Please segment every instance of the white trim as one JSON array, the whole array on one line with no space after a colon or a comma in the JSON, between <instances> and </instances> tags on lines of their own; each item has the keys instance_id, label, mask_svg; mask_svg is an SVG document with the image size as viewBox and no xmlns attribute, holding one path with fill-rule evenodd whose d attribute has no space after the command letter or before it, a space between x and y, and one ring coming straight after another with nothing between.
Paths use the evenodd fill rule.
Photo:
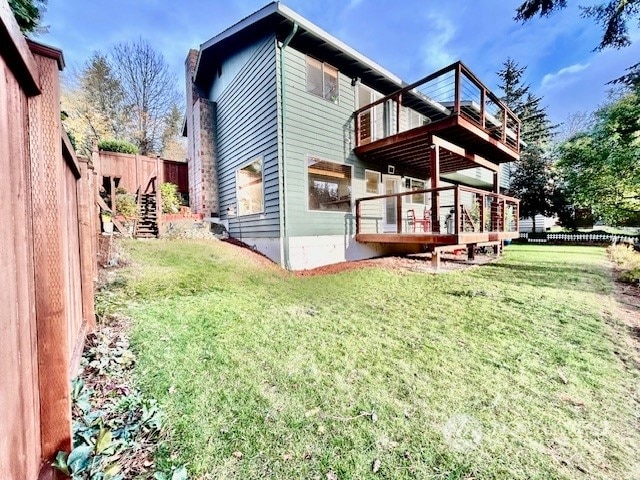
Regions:
<instances>
[{"instance_id":1,"label":"white trim","mask_svg":"<svg viewBox=\"0 0 640 480\"><path fill-rule=\"evenodd\" d=\"M259 155L254 157L249 161L245 163L236 168L235 173L235 184L236 196L235 200L236 206L236 217L248 217L246 216L265 214L265 191L264 184L265 186L264 171L264 155ZM259 160L261 161L261 171L262 203L262 210L255 212L240 214L240 201L239 190L238 175L239 171L249 166Z\"/></svg>"},{"instance_id":2,"label":"white trim","mask_svg":"<svg viewBox=\"0 0 640 480\"><path fill-rule=\"evenodd\" d=\"M310 213L321 213L338 214L353 213L354 201L353 177L354 169L353 165L330 160L314 154L306 154L305 158L304 171L305 187L304 185L306 211ZM349 167L351 171L350 180L350 190L349 209L348 211L336 210L322 210L310 209L309 204L309 158L314 158L326 162Z\"/></svg>"}]
</instances>

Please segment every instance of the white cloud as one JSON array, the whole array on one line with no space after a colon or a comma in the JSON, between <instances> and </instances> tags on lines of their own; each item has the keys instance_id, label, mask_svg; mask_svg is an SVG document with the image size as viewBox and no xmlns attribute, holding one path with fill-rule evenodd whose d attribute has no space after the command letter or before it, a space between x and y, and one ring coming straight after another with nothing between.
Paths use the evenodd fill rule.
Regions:
<instances>
[{"instance_id":1,"label":"white cloud","mask_svg":"<svg viewBox=\"0 0 640 480\"><path fill-rule=\"evenodd\" d=\"M353 10L354 9L358 7L363 1L364 0L350 0L348 4L345 9L347 11Z\"/></svg>"},{"instance_id":2,"label":"white cloud","mask_svg":"<svg viewBox=\"0 0 640 480\"><path fill-rule=\"evenodd\" d=\"M575 78L574 75L586 69L590 66L590 63L577 63L561 69L554 73L545 74L542 79L541 84L542 88L549 88L560 83L563 83L571 80L571 77Z\"/></svg>"},{"instance_id":3,"label":"white cloud","mask_svg":"<svg viewBox=\"0 0 640 480\"><path fill-rule=\"evenodd\" d=\"M455 38L456 28L452 21L443 16L434 14L429 14L425 23L425 30L429 32L427 37L421 48L421 53L423 57L423 64L425 71L430 72L436 70L454 62L456 59L456 55L450 51L450 42Z\"/></svg>"}]
</instances>

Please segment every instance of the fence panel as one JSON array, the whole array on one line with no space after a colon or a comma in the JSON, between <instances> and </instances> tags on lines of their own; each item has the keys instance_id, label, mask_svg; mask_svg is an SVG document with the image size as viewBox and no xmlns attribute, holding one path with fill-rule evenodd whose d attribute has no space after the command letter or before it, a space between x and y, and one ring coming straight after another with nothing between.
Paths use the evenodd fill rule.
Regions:
<instances>
[{"instance_id":1,"label":"fence panel","mask_svg":"<svg viewBox=\"0 0 640 480\"><path fill-rule=\"evenodd\" d=\"M0 351L0 408L3 418L0 436L0 478L10 480L32 480L50 477L50 462L58 450L69 450L71 446L71 413L70 380L74 373L87 330L93 327L93 282L96 272L95 212L86 206L95 205L95 181L87 166L80 167L60 125L59 70L64 65L61 51L33 42L27 42L20 33L6 0L0 0L0 155Z\"/></svg>"}]
</instances>

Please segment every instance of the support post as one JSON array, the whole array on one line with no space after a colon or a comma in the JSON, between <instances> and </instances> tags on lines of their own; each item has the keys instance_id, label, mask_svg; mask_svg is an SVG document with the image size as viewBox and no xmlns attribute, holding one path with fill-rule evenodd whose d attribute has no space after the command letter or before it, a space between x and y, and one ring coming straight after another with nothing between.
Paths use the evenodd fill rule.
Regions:
<instances>
[{"instance_id":1,"label":"support post","mask_svg":"<svg viewBox=\"0 0 640 480\"><path fill-rule=\"evenodd\" d=\"M360 233L361 225L361 202L358 198L356 201L356 222L355 220L356 228L356 235Z\"/></svg>"},{"instance_id":2,"label":"support post","mask_svg":"<svg viewBox=\"0 0 640 480\"><path fill-rule=\"evenodd\" d=\"M431 254L431 260L432 268L439 270L440 266L441 258L441 252L435 249L434 249Z\"/></svg>"},{"instance_id":3,"label":"support post","mask_svg":"<svg viewBox=\"0 0 640 480\"><path fill-rule=\"evenodd\" d=\"M402 212L402 196L398 195L399 196L396 196L396 230L397 233L402 233L403 229L402 228L403 219Z\"/></svg>"},{"instance_id":4,"label":"support post","mask_svg":"<svg viewBox=\"0 0 640 480\"><path fill-rule=\"evenodd\" d=\"M460 187L456 185L454 192L454 206L455 214L454 232L456 236L460 234L461 213L460 204Z\"/></svg>"},{"instance_id":5,"label":"support post","mask_svg":"<svg viewBox=\"0 0 640 480\"><path fill-rule=\"evenodd\" d=\"M468 244L467 247L467 257L469 261L475 260L475 252L476 244Z\"/></svg>"},{"instance_id":6,"label":"support post","mask_svg":"<svg viewBox=\"0 0 640 480\"><path fill-rule=\"evenodd\" d=\"M439 146L433 145L430 154L431 189L439 188L440 167L439 150ZM440 205L439 192L435 191L431 193L432 226L432 231L436 233L440 233L440 223L439 219L440 213Z\"/></svg>"},{"instance_id":7,"label":"support post","mask_svg":"<svg viewBox=\"0 0 640 480\"><path fill-rule=\"evenodd\" d=\"M400 120L401 110L402 94L399 94L396 101L396 134L400 133Z\"/></svg>"}]
</instances>

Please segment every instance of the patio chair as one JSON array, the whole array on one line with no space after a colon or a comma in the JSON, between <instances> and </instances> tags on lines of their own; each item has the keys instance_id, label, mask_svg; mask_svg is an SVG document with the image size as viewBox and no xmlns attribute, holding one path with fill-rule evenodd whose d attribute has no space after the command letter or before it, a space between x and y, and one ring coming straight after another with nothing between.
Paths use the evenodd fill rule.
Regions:
<instances>
[{"instance_id":1,"label":"patio chair","mask_svg":"<svg viewBox=\"0 0 640 480\"><path fill-rule=\"evenodd\" d=\"M413 228L413 232L416 232L416 226L419 225L421 226L422 232L431 232L431 226L430 211L425 209L423 212L423 218L417 218L414 209L409 209L407 212L407 216L409 223Z\"/></svg>"}]
</instances>

